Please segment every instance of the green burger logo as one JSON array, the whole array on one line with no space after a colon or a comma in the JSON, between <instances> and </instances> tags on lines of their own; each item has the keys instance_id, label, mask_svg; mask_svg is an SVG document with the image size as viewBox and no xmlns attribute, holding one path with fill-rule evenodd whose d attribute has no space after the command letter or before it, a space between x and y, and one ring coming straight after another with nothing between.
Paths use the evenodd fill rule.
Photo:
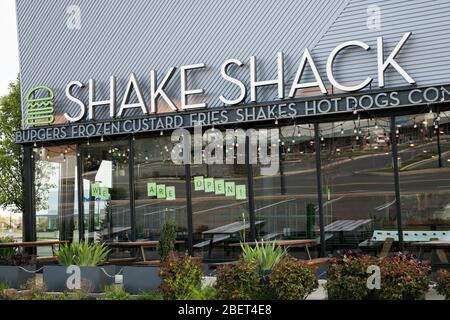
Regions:
<instances>
[{"instance_id":1,"label":"green burger logo","mask_svg":"<svg viewBox=\"0 0 450 320\"><path fill-rule=\"evenodd\" d=\"M26 97L27 117L26 122L28 126L40 126L49 125L54 122L54 95L53 90L45 86L39 86L30 90Z\"/></svg>"}]
</instances>

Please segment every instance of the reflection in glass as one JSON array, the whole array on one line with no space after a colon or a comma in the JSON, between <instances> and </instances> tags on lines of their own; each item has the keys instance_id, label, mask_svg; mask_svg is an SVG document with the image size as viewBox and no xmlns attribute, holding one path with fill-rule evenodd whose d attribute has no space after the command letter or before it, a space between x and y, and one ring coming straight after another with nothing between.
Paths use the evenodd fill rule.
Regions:
<instances>
[{"instance_id":1,"label":"reflection in glass","mask_svg":"<svg viewBox=\"0 0 450 320\"><path fill-rule=\"evenodd\" d=\"M177 165L172 162L170 155L173 147L169 137L160 136L142 139L138 139L134 142L135 148L134 170L135 182L135 197L137 238L140 240L159 240L163 226L166 221L171 220L177 225L177 239L182 240L187 239L186 187L184 165Z\"/></svg>"},{"instance_id":2,"label":"reflection in glass","mask_svg":"<svg viewBox=\"0 0 450 320\"><path fill-rule=\"evenodd\" d=\"M257 229L257 238L266 240L283 239L312 239L317 236L319 229L318 224L319 220L316 208L317 202L316 174L314 144L314 127L310 124L279 127L279 142L280 150L277 150L273 144L270 152L280 152L280 171L272 175L263 175L261 164L255 165L253 170L254 177L255 211L257 219L264 222Z\"/></svg>"},{"instance_id":3,"label":"reflection in glass","mask_svg":"<svg viewBox=\"0 0 450 320\"><path fill-rule=\"evenodd\" d=\"M358 119L346 121L320 124L322 172L325 224L325 230L327 241L327 249L334 251L344 249L352 249L375 250L368 240L372 237L374 230L396 230L395 194L390 141L390 118L377 118L375 119Z\"/></svg>"},{"instance_id":4,"label":"reflection in glass","mask_svg":"<svg viewBox=\"0 0 450 320\"><path fill-rule=\"evenodd\" d=\"M78 238L78 210L76 176L77 171L76 162L76 146L68 145L70 146L63 146L34 149L33 155L35 167L35 174L34 181L35 191L36 223L37 239L42 241L51 239L72 240ZM51 252L40 252L49 248L38 248L40 254L51 254Z\"/></svg>"},{"instance_id":5,"label":"reflection in glass","mask_svg":"<svg viewBox=\"0 0 450 320\"><path fill-rule=\"evenodd\" d=\"M449 119L447 111L438 114L428 112L423 114L400 117L396 119L399 141L399 156L401 199L401 206L404 230L449 230L450 224L450 160Z\"/></svg>"},{"instance_id":6,"label":"reflection in glass","mask_svg":"<svg viewBox=\"0 0 450 320\"><path fill-rule=\"evenodd\" d=\"M129 149L128 140L99 143L93 143L82 146L83 165L82 169L84 208L84 231L85 239L91 241L129 241L131 234L130 211L129 178L128 158L129 154Z\"/></svg>"}]
</instances>

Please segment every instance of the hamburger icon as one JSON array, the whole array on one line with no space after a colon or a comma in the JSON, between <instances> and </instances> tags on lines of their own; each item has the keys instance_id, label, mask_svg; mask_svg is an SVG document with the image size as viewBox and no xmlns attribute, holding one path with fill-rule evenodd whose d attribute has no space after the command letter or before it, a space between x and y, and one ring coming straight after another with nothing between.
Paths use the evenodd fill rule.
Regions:
<instances>
[{"instance_id":1,"label":"hamburger icon","mask_svg":"<svg viewBox=\"0 0 450 320\"><path fill-rule=\"evenodd\" d=\"M28 126L40 126L49 125L54 122L54 95L53 90L45 86L39 86L30 90L26 97L26 101L27 115L26 122Z\"/></svg>"}]
</instances>

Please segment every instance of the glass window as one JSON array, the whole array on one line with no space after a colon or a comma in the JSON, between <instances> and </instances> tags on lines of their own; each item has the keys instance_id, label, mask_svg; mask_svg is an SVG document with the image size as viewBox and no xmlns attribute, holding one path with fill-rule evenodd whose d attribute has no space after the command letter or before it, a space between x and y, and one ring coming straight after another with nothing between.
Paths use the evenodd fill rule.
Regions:
<instances>
[{"instance_id":1,"label":"glass window","mask_svg":"<svg viewBox=\"0 0 450 320\"><path fill-rule=\"evenodd\" d=\"M135 140L135 156L134 165L136 218L137 238L140 240L159 240L161 235L161 231L165 221L172 220L177 225L177 239L182 240L187 239L187 222L185 168L184 165L177 165L172 162L171 158L172 144L169 137L162 136Z\"/></svg>"},{"instance_id":2,"label":"glass window","mask_svg":"<svg viewBox=\"0 0 450 320\"><path fill-rule=\"evenodd\" d=\"M34 180L35 192L36 222L37 240L43 240L59 239L64 240L73 240L78 238L78 203L76 178L77 168L76 146L70 145L68 146L63 146L34 149L33 155L35 166L35 175Z\"/></svg>"},{"instance_id":3,"label":"glass window","mask_svg":"<svg viewBox=\"0 0 450 320\"><path fill-rule=\"evenodd\" d=\"M449 123L448 112L442 112L441 114L427 113L396 118L398 134L401 198L401 208L404 230L449 230L450 224L450 156Z\"/></svg>"},{"instance_id":4,"label":"glass window","mask_svg":"<svg viewBox=\"0 0 450 320\"><path fill-rule=\"evenodd\" d=\"M85 239L92 241L110 241L114 242L130 240L131 233L130 212L129 175L128 159L129 153L129 145L128 140L94 143L82 146L81 150L83 159L82 176L83 181L84 207L84 231Z\"/></svg>"},{"instance_id":5,"label":"glass window","mask_svg":"<svg viewBox=\"0 0 450 320\"><path fill-rule=\"evenodd\" d=\"M194 137L194 141L203 138L203 152L202 156L204 164L191 164L192 190L193 226L194 250L203 251L210 258L216 259L231 258L231 254L238 254L239 251L228 245L249 238L250 233L249 222L248 199L249 192L248 187L248 178L242 142L239 146L239 140L232 134L233 140L227 145L225 131L206 131L202 137ZM214 140L219 134L223 139L223 143L221 142L210 152L207 146L215 144ZM221 163L207 164L212 162L209 156L218 158ZM226 164L226 157L229 157L231 164ZM209 247L211 238L213 238L213 246Z\"/></svg>"},{"instance_id":6,"label":"glass window","mask_svg":"<svg viewBox=\"0 0 450 320\"><path fill-rule=\"evenodd\" d=\"M268 175L264 173L261 163L254 165L254 173L255 212L258 220L263 222L257 228L257 238L270 240L279 239L311 239L317 237L319 230L319 224L318 213L316 209L317 201L316 167L314 147L314 127L310 125L294 125L277 128L279 151L273 143L270 152L279 152L279 170Z\"/></svg>"},{"instance_id":7,"label":"glass window","mask_svg":"<svg viewBox=\"0 0 450 320\"><path fill-rule=\"evenodd\" d=\"M375 230L397 230L395 202L395 192L390 138L390 118L377 118L325 123L320 125L323 197L324 201L325 229L327 241L327 249L333 251L347 249L360 249L370 251L380 249L369 241Z\"/></svg>"}]
</instances>

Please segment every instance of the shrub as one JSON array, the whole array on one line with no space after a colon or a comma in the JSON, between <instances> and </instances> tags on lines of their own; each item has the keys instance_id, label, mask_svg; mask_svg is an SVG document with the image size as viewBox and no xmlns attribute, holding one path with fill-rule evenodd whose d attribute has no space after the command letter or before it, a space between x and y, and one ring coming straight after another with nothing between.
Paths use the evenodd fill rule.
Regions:
<instances>
[{"instance_id":1,"label":"shrub","mask_svg":"<svg viewBox=\"0 0 450 320\"><path fill-rule=\"evenodd\" d=\"M444 296L448 300L450 300L450 272L447 270L439 270L438 273L437 282L437 286L436 288L438 293Z\"/></svg>"},{"instance_id":2,"label":"shrub","mask_svg":"<svg viewBox=\"0 0 450 320\"><path fill-rule=\"evenodd\" d=\"M245 262L255 262L258 266L259 270L264 272L269 271L285 256L286 252L281 247L277 245L273 242L270 243L262 241L261 243L256 242L255 247L251 247L248 243L241 243L241 245L243 252L242 256Z\"/></svg>"},{"instance_id":3,"label":"shrub","mask_svg":"<svg viewBox=\"0 0 450 320\"><path fill-rule=\"evenodd\" d=\"M35 257L31 255L21 254L13 254L15 255L7 256L0 256L0 265L7 266L27 266L35 264Z\"/></svg>"},{"instance_id":4,"label":"shrub","mask_svg":"<svg viewBox=\"0 0 450 320\"><path fill-rule=\"evenodd\" d=\"M381 272L381 290L377 290L377 297L380 299L395 300L414 300L423 298L429 288L429 279L430 267L412 256L405 254L398 254L392 257L387 257L381 260L380 266Z\"/></svg>"},{"instance_id":5,"label":"shrub","mask_svg":"<svg viewBox=\"0 0 450 320\"><path fill-rule=\"evenodd\" d=\"M16 252L15 248L0 248L0 256L3 257L7 257L15 255ZM0 237L0 243L12 243L14 242L14 238L10 237Z\"/></svg>"},{"instance_id":6,"label":"shrub","mask_svg":"<svg viewBox=\"0 0 450 320\"><path fill-rule=\"evenodd\" d=\"M107 286L104 288L105 296L104 298L98 298L98 300L129 300L131 299L131 295L124 291L123 288L116 285L109 285L111 286Z\"/></svg>"},{"instance_id":7,"label":"shrub","mask_svg":"<svg viewBox=\"0 0 450 320\"><path fill-rule=\"evenodd\" d=\"M216 292L215 288L211 286L206 286L208 287L200 288L195 288L185 296L181 298L183 299L181 300L215 300L216 298Z\"/></svg>"},{"instance_id":8,"label":"shrub","mask_svg":"<svg viewBox=\"0 0 450 320\"><path fill-rule=\"evenodd\" d=\"M151 292L147 293L142 293L138 295L133 296L132 299L133 300L164 300L164 298L162 294L158 292Z\"/></svg>"},{"instance_id":9,"label":"shrub","mask_svg":"<svg viewBox=\"0 0 450 320\"><path fill-rule=\"evenodd\" d=\"M91 244L84 242L74 242L70 244L64 244L60 246L59 250L57 250L56 255L58 259L59 264L65 266L73 265L82 266L96 266L106 263L109 251L106 245L102 243L95 243Z\"/></svg>"},{"instance_id":10,"label":"shrub","mask_svg":"<svg viewBox=\"0 0 450 320\"><path fill-rule=\"evenodd\" d=\"M368 273L366 273L369 266L376 264L377 259L368 255L359 256L351 254L349 255L346 254L341 257L332 258L330 266L327 272L328 278L325 286L327 293L329 299L338 300L361 300L370 298L373 293L367 286Z\"/></svg>"},{"instance_id":11,"label":"shrub","mask_svg":"<svg viewBox=\"0 0 450 320\"><path fill-rule=\"evenodd\" d=\"M226 300L243 300L260 299L262 289L261 286L261 278L259 272L259 266L254 262L249 262L241 261L236 265L226 265L219 268L217 274L216 289L218 298Z\"/></svg>"},{"instance_id":12,"label":"shrub","mask_svg":"<svg viewBox=\"0 0 450 320\"><path fill-rule=\"evenodd\" d=\"M291 258L281 260L274 268L269 277L269 283L271 290L274 294L274 299L289 300L303 300L316 289L318 288L318 282L314 270L303 262L295 260Z\"/></svg>"},{"instance_id":13,"label":"shrub","mask_svg":"<svg viewBox=\"0 0 450 320\"><path fill-rule=\"evenodd\" d=\"M172 253L167 260L162 263L160 271L160 276L162 280L160 287L161 292L164 298L170 300L179 300L184 299L194 290L199 290L201 287L201 283L203 275L202 269L200 263L189 256L178 257Z\"/></svg>"},{"instance_id":14,"label":"shrub","mask_svg":"<svg viewBox=\"0 0 450 320\"><path fill-rule=\"evenodd\" d=\"M161 239L158 244L158 252L160 256L161 261L163 261L167 260L171 252L174 250L176 241L176 224L170 219L169 219L164 223L162 232Z\"/></svg>"},{"instance_id":15,"label":"shrub","mask_svg":"<svg viewBox=\"0 0 450 320\"><path fill-rule=\"evenodd\" d=\"M88 299L89 293L88 288L83 282L80 290L69 291L62 293L48 293L45 284L34 280L30 279L25 286L25 290L18 292L15 296L10 299L15 300L84 300Z\"/></svg>"}]
</instances>

